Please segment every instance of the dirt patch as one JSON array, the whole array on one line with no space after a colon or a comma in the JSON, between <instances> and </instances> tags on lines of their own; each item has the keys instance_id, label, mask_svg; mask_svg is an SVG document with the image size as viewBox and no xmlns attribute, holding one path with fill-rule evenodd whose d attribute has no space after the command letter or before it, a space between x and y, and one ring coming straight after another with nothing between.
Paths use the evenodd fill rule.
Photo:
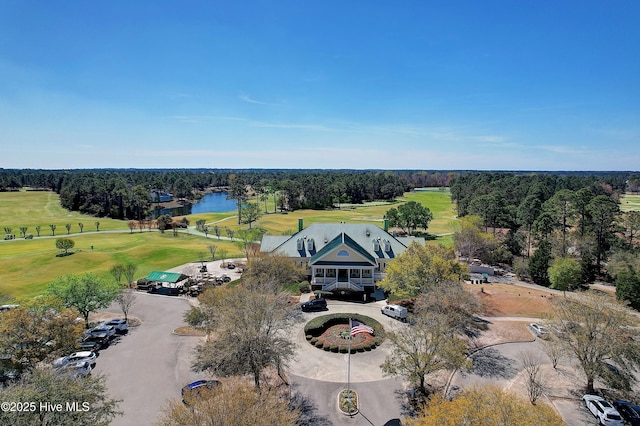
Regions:
<instances>
[{"instance_id":1,"label":"dirt patch","mask_svg":"<svg viewBox=\"0 0 640 426\"><path fill-rule=\"evenodd\" d=\"M203 331L195 328L191 326L185 326L177 328L172 332L175 334L183 336L196 336L203 337L207 334Z\"/></svg>"},{"instance_id":2,"label":"dirt patch","mask_svg":"<svg viewBox=\"0 0 640 426\"><path fill-rule=\"evenodd\" d=\"M528 327L528 322L524 321L493 321L488 324L488 330L484 332L477 338L471 340L470 343L472 347L478 348L501 343L514 342L524 342L534 340L534 337Z\"/></svg>"},{"instance_id":3,"label":"dirt patch","mask_svg":"<svg viewBox=\"0 0 640 426\"><path fill-rule=\"evenodd\" d=\"M465 285L468 290L478 295L481 304L483 309L483 314L487 316L511 316L543 318L549 315L552 311L552 302L557 296L549 292L521 287L509 284L496 283L479 286L470 284Z\"/></svg>"}]
</instances>

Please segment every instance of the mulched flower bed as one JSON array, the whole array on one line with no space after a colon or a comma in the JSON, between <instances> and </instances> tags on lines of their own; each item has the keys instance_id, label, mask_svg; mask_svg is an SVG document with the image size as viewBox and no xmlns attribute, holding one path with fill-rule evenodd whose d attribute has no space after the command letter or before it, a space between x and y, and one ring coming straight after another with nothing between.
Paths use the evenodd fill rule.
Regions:
<instances>
[{"instance_id":1,"label":"mulched flower bed","mask_svg":"<svg viewBox=\"0 0 640 426\"><path fill-rule=\"evenodd\" d=\"M325 331L322 335L318 336L317 340L321 342L326 346L330 346L334 345L341 346L348 346L349 330L349 324L339 324L331 327ZM353 346L359 346L373 343L374 337L368 333L360 333L352 337L351 344Z\"/></svg>"}]
</instances>

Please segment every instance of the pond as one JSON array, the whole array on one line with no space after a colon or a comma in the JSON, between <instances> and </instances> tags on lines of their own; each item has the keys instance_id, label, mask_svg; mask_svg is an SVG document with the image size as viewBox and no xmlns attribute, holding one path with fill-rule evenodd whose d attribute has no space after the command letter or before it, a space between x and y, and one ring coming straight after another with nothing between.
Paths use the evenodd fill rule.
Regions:
<instances>
[{"instance_id":1,"label":"pond","mask_svg":"<svg viewBox=\"0 0 640 426\"><path fill-rule=\"evenodd\" d=\"M228 193L225 192L207 193L197 202L192 205L188 205L172 208L157 209L152 212L154 219L163 214L169 214L173 216L185 216L190 214L214 212L231 212L237 210L236 201L232 199L227 199Z\"/></svg>"},{"instance_id":2,"label":"pond","mask_svg":"<svg viewBox=\"0 0 640 426\"><path fill-rule=\"evenodd\" d=\"M237 210L236 200L232 199L227 199L228 193L224 192L215 192L206 194L196 203L191 206L191 214L213 212L229 212Z\"/></svg>"}]
</instances>

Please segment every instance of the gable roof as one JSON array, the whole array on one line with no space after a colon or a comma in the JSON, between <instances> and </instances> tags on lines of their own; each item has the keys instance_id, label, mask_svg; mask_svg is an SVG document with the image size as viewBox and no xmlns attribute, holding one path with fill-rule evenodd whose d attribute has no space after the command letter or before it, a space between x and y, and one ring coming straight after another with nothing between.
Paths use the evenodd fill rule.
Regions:
<instances>
[{"instance_id":1,"label":"gable roof","mask_svg":"<svg viewBox=\"0 0 640 426\"><path fill-rule=\"evenodd\" d=\"M404 252L411 242L416 241L421 244L425 243L424 238L407 237L401 238L395 237L374 224L357 224L340 222L342 223L314 223L290 236L264 236L262 240L261 251L279 253L285 256L295 258L310 258L324 251L325 247L331 244L338 244L335 240L343 234L347 237L351 248L358 247L357 251L361 254L365 253L373 259L391 259ZM302 248L298 242L302 240Z\"/></svg>"},{"instance_id":2,"label":"gable roof","mask_svg":"<svg viewBox=\"0 0 640 426\"><path fill-rule=\"evenodd\" d=\"M368 252L359 245L345 233L343 232L335 238L314 255L310 258L310 264L320 264L322 258L334 252L338 248L344 245L350 248L362 256L367 260L369 265L376 265L376 259Z\"/></svg>"}]
</instances>

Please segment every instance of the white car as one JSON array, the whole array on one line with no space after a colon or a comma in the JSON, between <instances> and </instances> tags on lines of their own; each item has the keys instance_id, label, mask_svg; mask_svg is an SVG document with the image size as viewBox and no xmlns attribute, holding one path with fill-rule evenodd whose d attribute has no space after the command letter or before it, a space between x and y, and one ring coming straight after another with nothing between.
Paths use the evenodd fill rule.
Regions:
<instances>
[{"instance_id":1,"label":"white car","mask_svg":"<svg viewBox=\"0 0 640 426\"><path fill-rule=\"evenodd\" d=\"M388 316L399 320L405 322L407 321L407 309L401 306L393 304L384 306L381 310L381 313Z\"/></svg>"},{"instance_id":2,"label":"white car","mask_svg":"<svg viewBox=\"0 0 640 426\"><path fill-rule=\"evenodd\" d=\"M96 360L96 356L95 352L91 351L79 351L63 357L56 359L53 363L54 368L58 368L71 363L80 362L87 362L90 364L94 364Z\"/></svg>"},{"instance_id":3,"label":"white car","mask_svg":"<svg viewBox=\"0 0 640 426\"><path fill-rule=\"evenodd\" d=\"M537 337L541 337L547 334L547 331L545 327L541 325L536 323L531 323L533 324L529 324L529 326L532 331Z\"/></svg>"},{"instance_id":4,"label":"white car","mask_svg":"<svg viewBox=\"0 0 640 426\"><path fill-rule=\"evenodd\" d=\"M55 369L55 372L59 374L68 376L72 378L87 377L91 372L92 368L89 362L83 361L79 361L66 364L60 367Z\"/></svg>"},{"instance_id":5,"label":"white car","mask_svg":"<svg viewBox=\"0 0 640 426\"><path fill-rule=\"evenodd\" d=\"M599 423L606 426L623 426L624 423L620 414L610 403L600 396L587 394L582 397L584 404L594 416L599 419Z\"/></svg>"}]
</instances>

